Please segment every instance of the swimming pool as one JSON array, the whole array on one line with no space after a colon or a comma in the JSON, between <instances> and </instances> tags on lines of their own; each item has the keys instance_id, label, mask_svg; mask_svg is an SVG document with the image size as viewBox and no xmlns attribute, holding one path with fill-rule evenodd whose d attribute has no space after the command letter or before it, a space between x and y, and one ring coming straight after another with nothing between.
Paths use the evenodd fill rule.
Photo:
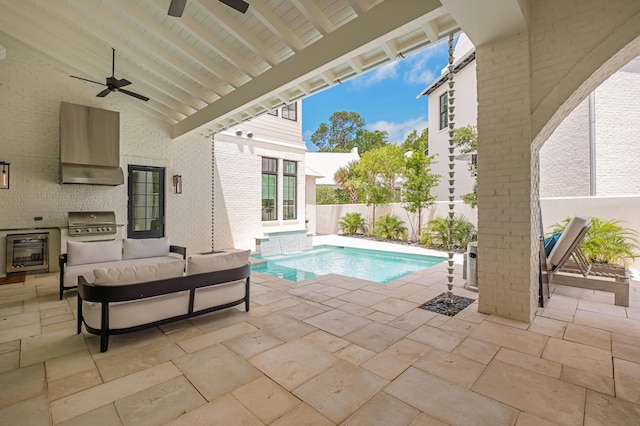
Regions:
<instances>
[{"instance_id":1,"label":"swimming pool","mask_svg":"<svg viewBox=\"0 0 640 426\"><path fill-rule=\"evenodd\" d=\"M384 284L412 273L433 266L446 260L445 257L388 252L384 251L361 249L333 246L317 246L310 250L293 254L263 257L256 255L252 256L267 262L255 263L251 266L251 270L297 282L328 274L335 274L364 279Z\"/></svg>"}]
</instances>

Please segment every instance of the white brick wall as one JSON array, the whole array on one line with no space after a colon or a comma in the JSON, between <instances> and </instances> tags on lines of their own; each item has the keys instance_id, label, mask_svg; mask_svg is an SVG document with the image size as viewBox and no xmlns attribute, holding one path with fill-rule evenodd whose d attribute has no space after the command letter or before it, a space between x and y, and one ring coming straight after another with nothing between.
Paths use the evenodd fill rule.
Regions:
<instances>
[{"instance_id":1,"label":"white brick wall","mask_svg":"<svg viewBox=\"0 0 640 426\"><path fill-rule=\"evenodd\" d=\"M529 322L535 314L538 279L537 266L540 213L538 206L538 150L558 125L585 97L617 69L640 53L640 3L636 1L611 1L605 3L595 0L556 2L548 0L530 3L530 32L480 46L477 51L478 87L479 177L479 310Z\"/></svg>"},{"instance_id":2,"label":"white brick wall","mask_svg":"<svg viewBox=\"0 0 640 426\"><path fill-rule=\"evenodd\" d=\"M11 162L11 189L0 191L0 228L18 228L66 224L67 212L77 210L114 210L119 223L127 223L127 184L114 187L81 185L59 185L59 109L61 101L87 105L120 112L121 130L121 165L126 177L128 164L161 166L166 168L166 233L174 243L187 246L190 252L211 249L210 144L199 136L189 137L178 143L171 140L168 126L144 114L122 95L112 94L104 98L95 98L99 86L73 79L44 61L31 55L26 49L8 47L7 57L0 64L0 160ZM184 183L183 195L176 195L171 192L171 178L173 174L182 174ZM43 216L43 222L34 221L33 216ZM135 76L129 76L133 82L135 87Z\"/></svg>"}]
</instances>

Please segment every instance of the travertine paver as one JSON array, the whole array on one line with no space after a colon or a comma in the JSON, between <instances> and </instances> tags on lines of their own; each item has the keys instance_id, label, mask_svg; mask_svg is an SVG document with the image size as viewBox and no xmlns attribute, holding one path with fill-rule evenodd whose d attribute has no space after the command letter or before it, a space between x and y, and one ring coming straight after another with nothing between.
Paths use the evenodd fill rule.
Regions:
<instances>
[{"instance_id":1,"label":"travertine paver","mask_svg":"<svg viewBox=\"0 0 640 426\"><path fill-rule=\"evenodd\" d=\"M332 354L322 350L310 343L299 340L278 346L249 359L251 363L279 384L288 390L293 390L311 378L338 362L338 358Z\"/></svg>"},{"instance_id":2,"label":"travertine paver","mask_svg":"<svg viewBox=\"0 0 640 426\"><path fill-rule=\"evenodd\" d=\"M380 392L348 418L343 424L345 426L369 426L374 424L389 425L407 425L417 417L419 410L383 392Z\"/></svg>"},{"instance_id":3,"label":"travertine paver","mask_svg":"<svg viewBox=\"0 0 640 426\"><path fill-rule=\"evenodd\" d=\"M584 425L631 424L640 416L640 321L632 315L640 301L640 288L632 281L629 318L618 317L601 295L579 289L565 288L555 295L547 308L539 310L531 325L477 313L477 302L452 318L415 308L396 316L398 306L416 302L428 292L441 294L446 282L446 265L440 265L386 285L332 275L299 285L257 273L252 278L252 293L263 305L253 302L249 313L234 308L130 334L111 337L108 353L99 353L99 336L75 333L75 321L69 319L77 302L73 291L66 293L64 301L57 300L57 275L29 276L25 285L0 286L0 316L15 327L0 329L0 424L110 425L159 423L180 424L306 425L363 424L374 426L398 423L413 426L475 423L533 425L581 423L580 416L584 415ZM370 307L328 296L354 293L383 299ZM388 384L379 390L348 393L371 378ZM39 317L38 324L19 325L19 320ZM456 274L456 294L463 283ZM34 364L20 368L20 360ZM182 346L195 352L185 354ZM316 408L301 400L303 396Z\"/></svg>"},{"instance_id":4,"label":"travertine paver","mask_svg":"<svg viewBox=\"0 0 640 426\"><path fill-rule=\"evenodd\" d=\"M303 321L309 324L326 331L334 335L341 337L372 322L371 321L350 313L345 312L339 309L333 309L333 310L314 316Z\"/></svg>"},{"instance_id":5,"label":"travertine paver","mask_svg":"<svg viewBox=\"0 0 640 426\"><path fill-rule=\"evenodd\" d=\"M616 396L621 399L638 404L640 404L640 364L620 359L614 358L615 381L616 385Z\"/></svg>"},{"instance_id":6,"label":"travertine paver","mask_svg":"<svg viewBox=\"0 0 640 426\"><path fill-rule=\"evenodd\" d=\"M407 333L402 330L383 324L373 322L344 336L345 339L378 353L381 352L397 341L404 337Z\"/></svg>"},{"instance_id":7,"label":"travertine paver","mask_svg":"<svg viewBox=\"0 0 640 426\"><path fill-rule=\"evenodd\" d=\"M200 394L184 377L180 377L161 383L115 402L116 409L125 425L149 424L162 424L177 417L183 413L205 404L206 400Z\"/></svg>"},{"instance_id":8,"label":"travertine paver","mask_svg":"<svg viewBox=\"0 0 640 426\"><path fill-rule=\"evenodd\" d=\"M546 343L547 337L536 333L515 328L488 321L485 321L471 332L470 337L498 345L529 354L539 356L541 355Z\"/></svg>"},{"instance_id":9,"label":"travertine paver","mask_svg":"<svg viewBox=\"0 0 640 426\"><path fill-rule=\"evenodd\" d=\"M595 374L606 377L613 377L613 369L611 351L608 351L590 346L558 339L550 338L542 354L542 358L554 361L577 368L589 371Z\"/></svg>"},{"instance_id":10,"label":"travertine paver","mask_svg":"<svg viewBox=\"0 0 640 426\"><path fill-rule=\"evenodd\" d=\"M200 393L210 402L214 399L262 376L261 372L230 350L219 344L177 358L173 361Z\"/></svg>"},{"instance_id":11,"label":"travertine paver","mask_svg":"<svg viewBox=\"0 0 640 426\"><path fill-rule=\"evenodd\" d=\"M543 419L563 425L583 425L583 410L586 392L583 388L518 367L495 360L490 363L473 387L474 391L505 403L520 410L534 413Z\"/></svg>"},{"instance_id":12,"label":"travertine paver","mask_svg":"<svg viewBox=\"0 0 640 426\"><path fill-rule=\"evenodd\" d=\"M435 349L428 352L413 363L413 366L429 373L446 379L450 382L466 388L470 388L474 384L485 368L485 365L471 360L466 357Z\"/></svg>"},{"instance_id":13,"label":"travertine paver","mask_svg":"<svg viewBox=\"0 0 640 426\"><path fill-rule=\"evenodd\" d=\"M378 303L379 303L388 298L388 296L360 289L353 291L337 297L338 299L357 304L362 306L369 307Z\"/></svg>"},{"instance_id":14,"label":"travertine paver","mask_svg":"<svg viewBox=\"0 0 640 426\"><path fill-rule=\"evenodd\" d=\"M231 425L254 426L263 426L262 422L235 398L229 394L225 394L217 399L188 412L176 419L165 424L168 426L226 426Z\"/></svg>"},{"instance_id":15,"label":"travertine paver","mask_svg":"<svg viewBox=\"0 0 640 426\"><path fill-rule=\"evenodd\" d=\"M295 408L303 402L301 401L286 390L267 377L262 377L233 391L232 395L237 399L264 423L268 424Z\"/></svg>"},{"instance_id":16,"label":"travertine paver","mask_svg":"<svg viewBox=\"0 0 640 426\"><path fill-rule=\"evenodd\" d=\"M462 425L477 425L482 424L493 425L514 424L518 414L518 410L462 387L450 383L446 380L427 373L416 368L411 367L385 388L385 392L406 403L415 407L436 418L449 424ZM454 410L451 401L456 401Z\"/></svg>"},{"instance_id":17,"label":"travertine paver","mask_svg":"<svg viewBox=\"0 0 640 426\"><path fill-rule=\"evenodd\" d=\"M341 361L336 364L294 390L293 393L328 418L337 424L341 422L358 408L371 398L386 385L388 381L366 370L345 361Z\"/></svg>"},{"instance_id":18,"label":"travertine paver","mask_svg":"<svg viewBox=\"0 0 640 426\"><path fill-rule=\"evenodd\" d=\"M567 324L563 339L607 350L611 350L611 342L612 344L611 334L609 331L601 330L574 324Z\"/></svg>"}]
</instances>

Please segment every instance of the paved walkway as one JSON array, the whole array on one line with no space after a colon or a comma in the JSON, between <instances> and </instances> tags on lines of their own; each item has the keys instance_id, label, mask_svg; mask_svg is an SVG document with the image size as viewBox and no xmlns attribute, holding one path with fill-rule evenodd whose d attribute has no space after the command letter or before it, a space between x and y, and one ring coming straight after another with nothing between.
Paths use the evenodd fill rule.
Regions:
<instances>
[{"instance_id":1,"label":"paved walkway","mask_svg":"<svg viewBox=\"0 0 640 426\"><path fill-rule=\"evenodd\" d=\"M252 274L252 302L249 314L235 308L134 334L111 337L109 351L100 354L97 336L75 333L75 291L68 291L64 300L57 300L57 275L29 276L25 283L0 286L0 423L10 425L153 425L157 424L188 425L450 425L627 425L640 423L640 289L634 282L630 308L614 307L611 294L556 287L549 305L529 324L477 313L477 303L451 319L416 307L446 290L446 267L442 264L385 285L331 275L296 284L257 273ZM455 294L477 298L477 294L465 291L458 276Z\"/></svg>"}]
</instances>

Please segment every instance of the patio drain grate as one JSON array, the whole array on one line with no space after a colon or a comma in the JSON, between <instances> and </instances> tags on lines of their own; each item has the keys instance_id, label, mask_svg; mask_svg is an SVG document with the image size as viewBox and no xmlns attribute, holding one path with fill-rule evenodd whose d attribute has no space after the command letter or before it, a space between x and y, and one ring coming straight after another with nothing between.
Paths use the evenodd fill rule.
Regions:
<instances>
[{"instance_id":1,"label":"patio drain grate","mask_svg":"<svg viewBox=\"0 0 640 426\"><path fill-rule=\"evenodd\" d=\"M449 296L447 293L443 293L438 296L428 301L420 307L422 309L448 316L454 316L474 302L474 299L453 295ZM450 296L451 304L446 302Z\"/></svg>"}]
</instances>

